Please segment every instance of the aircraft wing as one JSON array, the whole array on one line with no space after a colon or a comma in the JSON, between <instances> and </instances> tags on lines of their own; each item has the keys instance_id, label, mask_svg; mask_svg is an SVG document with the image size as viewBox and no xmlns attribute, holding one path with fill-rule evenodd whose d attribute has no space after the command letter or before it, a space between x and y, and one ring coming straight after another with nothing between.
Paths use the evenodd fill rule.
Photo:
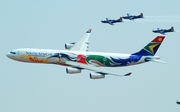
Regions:
<instances>
[{"instance_id":1,"label":"aircraft wing","mask_svg":"<svg viewBox=\"0 0 180 112\"><path fill-rule=\"evenodd\" d=\"M132 73L131 72L124 75L120 75L112 72L110 71L108 71L102 68L93 66L92 65L88 65L80 63L69 61L65 61L65 64L69 65L76 68L85 69L99 73L103 74L108 75L120 76L120 77L124 76L128 76Z\"/></svg>"},{"instance_id":2,"label":"aircraft wing","mask_svg":"<svg viewBox=\"0 0 180 112\"><path fill-rule=\"evenodd\" d=\"M108 21L104 20L105 21L101 20L102 23L108 23Z\"/></svg>"},{"instance_id":3,"label":"aircraft wing","mask_svg":"<svg viewBox=\"0 0 180 112\"><path fill-rule=\"evenodd\" d=\"M111 25L114 25L113 22L107 22Z\"/></svg>"},{"instance_id":4,"label":"aircraft wing","mask_svg":"<svg viewBox=\"0 0 180 112\"><path fill-rule=\"evenodd\" d=\"M93 29L89 29L83 36L84 37L80 38L80 40L74 44L74 46L69 50L76 51L86 51L88 47L88 40L91 33L91 30Z\"/></svg>"},{"instance_id":5,"label":"aircraft wing","mask_svg":"<svg viewBox=\"0 0 180 112\"><path fill-rule=\"evenodd\" d=\"M125 16L121 17L124 19L129 19L129 17Z\"/></svg>"},{"instance_id":6,"label":"aircraft wing","mask_svg":"<svg viewBox=\"0 0 180 112\"><path fill-rule=\"evenodd\" d=\"M121 18L125 19L134 20L134 17L132 16L125 16Z\"/></svg>"},{"instance_id":7,"label":"aircraft wing","mask_svg":"<svg viewBox=\"0 0 180 112\"><path fill-rule=\"evenodd\" d=\"M163 29L164 30L160 30L159 33L165 35L166 31Z\"/></svg>"}]
</instances>

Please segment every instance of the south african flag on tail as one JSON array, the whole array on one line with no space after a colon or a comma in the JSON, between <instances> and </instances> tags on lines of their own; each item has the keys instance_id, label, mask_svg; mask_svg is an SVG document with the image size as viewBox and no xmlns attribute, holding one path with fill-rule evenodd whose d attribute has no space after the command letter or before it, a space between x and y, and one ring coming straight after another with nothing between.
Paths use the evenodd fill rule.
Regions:
<instances>
[{"instance_id":1,"label":"south african flag on tail","mask_svg":"<svg viewBox=\"0 0 180 112\"><path fill-rule=\"evenodd\" d=\"M154 56L156 53L158 49L163 41L165 37L166 36L158 36L148 44L142 49L138 52L132 54L135 55L150 56Z\"/></svg>"}]
</instances>

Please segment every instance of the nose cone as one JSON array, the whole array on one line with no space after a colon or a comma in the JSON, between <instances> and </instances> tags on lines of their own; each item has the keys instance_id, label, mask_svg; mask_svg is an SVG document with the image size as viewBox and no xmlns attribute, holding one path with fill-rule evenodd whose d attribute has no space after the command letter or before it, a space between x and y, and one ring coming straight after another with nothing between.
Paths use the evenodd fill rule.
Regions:
<instances>
[{"instance_id":1,"label":"nose cone","mask_svg":"<svg viewBox=\"0 0 180 112\"><path fill-rule=\"evenodd\" d=\"M6 54L7 57L11 59L15 59L16 57L16 53L14 52L10 52Z\"/></svg>"},{"instance_id":2,"label":"nose cone","mask_svg":"<svg viewBox=\"0 0 180 112\"><path fill-rule=\"evenodd\" d=\"M5 55L9 58L11 58L11 54L9 53L8 53Z\"/></svg>"}]
</instances>

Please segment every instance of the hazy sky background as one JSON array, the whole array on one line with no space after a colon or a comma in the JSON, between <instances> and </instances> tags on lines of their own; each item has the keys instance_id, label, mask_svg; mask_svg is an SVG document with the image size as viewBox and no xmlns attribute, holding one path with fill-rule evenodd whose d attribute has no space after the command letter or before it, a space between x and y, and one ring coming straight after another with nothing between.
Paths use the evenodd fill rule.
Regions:
<instances>
[{"instance_id":1,"label":"hazy sky background","mask_svg":"<svg viewBox=\"0 0 180 112\"><path fill-rule=\"evenodd\" d=\"M55 112L59 111L64 112L180 112L180 105L176 105L176 100L180 99L180 75L179 71L180 37L180 23L179 0L152 0L146 1L136 0L132 1L124 0L65 0L16 0L1 0L0 5L0 37L1 53L0 92L0 112ZM129 77L120 77L108 76L104 79L96 80L90 80L89 75L90 71L83 71L82 73L73 75L66 74L65 67L61 66L45 64L32 64L14 61L6 57L6 54L13 49L30 47L35 48L64 49L64 44L68 42L73 42L78 40L91 27L92 31L89 41L89 51L117 52L120 53L133 53L141 49L159 34L152 33L152 29L159 28L169 28L173 25L176 32L167 34L165 39L158 51L156 55L161 56L161 60L166 61L168 64L161 64L152 62L129 67L115 68L107 68L120 74L131 72L134 73ZM111 19L116 19L127 13L134 14L138 14L144 12L144 19L132 21L124 20L124 23L119 23L112 26L99 22L107 17Z\"/></svg>"}]
</instances>

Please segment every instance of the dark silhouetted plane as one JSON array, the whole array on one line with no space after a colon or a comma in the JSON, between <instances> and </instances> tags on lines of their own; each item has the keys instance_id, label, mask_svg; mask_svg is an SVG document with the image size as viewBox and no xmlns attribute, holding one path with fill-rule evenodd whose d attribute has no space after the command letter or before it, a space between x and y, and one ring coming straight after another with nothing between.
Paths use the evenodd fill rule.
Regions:
<instances>
[{"instance_id":1,"label":"dark silhouetted plane","mask_svg":"<svg viewBox=\"0 0 180 112\"><path fill-rule=\"evenodd\" d=\"M111 25L114 25L114 23L123 22L122 19L122 17L118 18L120 19L114 20L113 20L106 18L106 20L101 20L102 23L107 23Z\"/></svg>"},{"instance_id":2,"label":"dark silhouetted plane","mask_svg":"<svg viewBox=\"0 0 180 112\"><path fill-rule=\"evenodd\" d=\"M157 30L154 30L151 32L158 33L165 35L165 33L172 32L174 32L174 27L169 28L171 29L163 29L157 28Z\"/></svg>"},{"instance_id":3,"label":"dark silhouetted plane","mask_svg":"<svg viewBox=\"0 0 180 112\"><path fill-rule=\"evenodd\" d=\"M140 15L131 15L128 13L127 12L127 16L123 16L122 18L124 19L135 20L133 19L143 18L143 13L140 13Z\"/></svg>"}]
</instances>

